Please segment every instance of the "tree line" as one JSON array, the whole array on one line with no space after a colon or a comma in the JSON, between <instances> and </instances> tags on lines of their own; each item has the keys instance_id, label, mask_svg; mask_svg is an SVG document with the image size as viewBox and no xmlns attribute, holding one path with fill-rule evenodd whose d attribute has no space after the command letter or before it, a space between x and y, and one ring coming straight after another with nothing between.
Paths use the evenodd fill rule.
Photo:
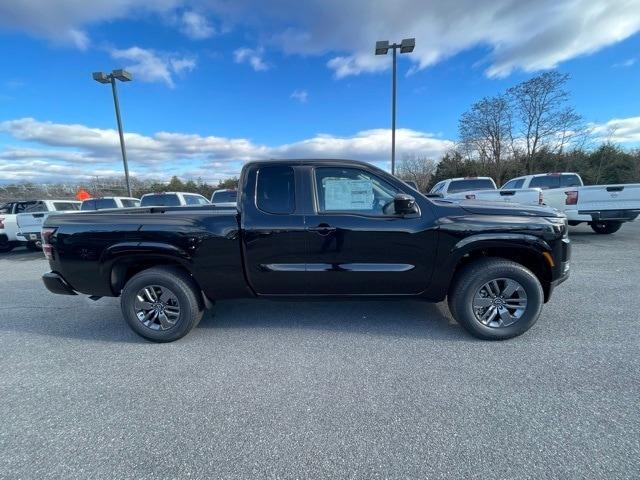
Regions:
<instances>
[{"instance_id":1,"label":"tree line","mask_svg":"<svg viewBox=\"0 0 640 480\"><path fill-rule=\"evenodd\" d=\"M498 95L482 98L461 115L458 125L458 143L438 161L419 154L405 156L399 163L397 173L401 178L416 182L421 191L427 191L442 179L471 176L491 176L499 186L511 178L528 174L568 171L579 172L586 184L640 182L640 149L626 151L608 140L595 147L591 129L570 103L570 95L567 89L568 75L553 71L544 73L508 89Z\"/></svg>"}]
</instances>

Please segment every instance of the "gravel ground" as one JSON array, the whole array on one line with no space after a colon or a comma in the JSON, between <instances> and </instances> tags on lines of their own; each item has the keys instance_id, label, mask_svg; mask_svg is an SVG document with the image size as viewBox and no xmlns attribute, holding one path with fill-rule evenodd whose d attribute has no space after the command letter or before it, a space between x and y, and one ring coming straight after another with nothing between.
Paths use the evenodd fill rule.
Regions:
<instances>
[{"instance_id":1,"label":"gravel ground","mask_svg":"<svg viewBox=\"0 0 640 480\"><path fill-rule=\"evenodd\" d=\"M295 302L250 300L219 302L190 335L173 344L150 344L132 333L121 318L117 300L49 295L38 278L48 267L41 255L19 250L0 256L0 476L4 478L409 478L640 478L640 332L640 222L633 222L612 236L597 236L587 227L572 228L573 260L571 279L557 289L536 326L523 336L500 344L474 340L450 318L445 304L404 301Z\"/></svg>"}]
</instances>

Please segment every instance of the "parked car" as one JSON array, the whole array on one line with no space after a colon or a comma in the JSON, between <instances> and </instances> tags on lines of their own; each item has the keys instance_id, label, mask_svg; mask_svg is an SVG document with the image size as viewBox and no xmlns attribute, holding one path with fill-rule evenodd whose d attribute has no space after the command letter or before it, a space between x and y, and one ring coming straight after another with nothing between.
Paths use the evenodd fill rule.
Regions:
<instances>
[{"instance_id":1,"label":"parked car","mask_svg":"<svg viewBox=\"0 0 640 480\"><path fill-rule=\"evenodd\" d=\"M94 210L98 210L114 208L125 208L140 207L140 199L129 197L98 197L89 199L83 201L80 209L81 211Z\"/></svg>"},{"instance_id":2,"label":"parked car","mask_svg":"<svg viewBox=\"0 0 640 480\"><path fill-rule=\"evenodd\" d=\"M543 205L543 199L542 190L538 188L522 189L498 189L493 179L489 177L467 177L459 178L447 179L437 183L431 190L430 194L439 194L445 198L454 199L466 199L490 201L497 201L529 205Z\"/></svg>"},{"instance_id":3,"label":"parked car","mask_svg":"<svg viewBox=\"0 0 640 480\"><path fill-rule=\"evenodd\" d=\"M207 205L211 203L204 196L197 194L185 192L164 192L160 193L151 193L143 195L140 201L140 206L144 207L153 206L178 206L201 205Z\"/></svg>"},{"instance_id":4,"label":"parked car","mask_svg":"<svg viewBox=\"0 0 640 480\"><path fill-rule=\"evenodd\" d=\"M29 206L37 202L34 200L30 200L28 201L20 201L8 202L0 205L0 253L10 251L17 246L25 243L17 238L18 228L16 217L17 214L22 212Z\"/></svg>"},{"instance_id":5,"label":"parked car","mask_svg":"<svg viewBox=\"0 0 640 480\"><path fill-rule=\"evenodd\" d=\"M41 250L41 230L43 222L51 213L59 213L78 212L80 209L81 202L73 200L38 200L24 209L23 213L19 213L16 218L18 229L17 236L18 240L26 243L27 248L34 250Z\"/></svg>"},{"instance_id":6,"label":"parked car","mask_svg":"<svg viewBox=\"0 0 640 480\"><path fill-rule=\"evenodd\" d=\"M211 202L214 206L228 208L236 207L237 203L237 190L229 189L221 189L214 191L211 197Z\"/></svg>"},{"instance_id":7,"label":"parked car","mask_svg":"<svg viewBox=\"0 0 640 480\"><path fill-rule=\"evenodd\" d=\"M551 173L522 176L512 179L505 183L502 189L514 189L519 190L534 187L544 189L544 203L566 214L570 225L577 225L584 222L588 223L597 234L610 234L619 230L624 222L634 220L640 213L640 184L625 184L585 186L580 176L576 173L565 172L563 173Z\"/></svg>"},{"instance_id":8,"label":"parked car","mask_svg":"<svg viewBox=\"0 0 640 480\"><path fill-rule=\"evenodd\" d=\"M219 299L246 297L406 297L438 302L447 298L454 318L473 335L487 339L506 339L523 333L534 324L555 287L569 276L570 247L565 217L554 209L462 200L457 202L425 197L386 172L363 162L336 160L290 160L246 163L240 175L240 204L237 212L221 211L212 206L109 210L48 217L43 230L43 249L52 270L43 276L44 284L52 293L120 297L123 316L135 332L154 341L173 341L185 335L201 320L204 308Z\"/></svg>"}]
</instances>

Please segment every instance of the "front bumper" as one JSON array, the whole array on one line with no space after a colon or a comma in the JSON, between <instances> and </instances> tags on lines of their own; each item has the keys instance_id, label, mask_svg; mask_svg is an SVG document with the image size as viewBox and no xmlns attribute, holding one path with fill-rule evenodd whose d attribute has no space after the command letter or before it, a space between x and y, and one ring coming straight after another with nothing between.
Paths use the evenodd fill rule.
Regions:
<instances>
[{"instance_id":1,"label":"front bumper","mask_svg":"<svg viewBox=\"0 0 640 480\"><path fill-rule=\"evenodd\" d=\"M66 282L62 276L55 272L46 272L42 277L43 282L46 288L51 292L56 294L71 295L77 295L77 294L70 285Z\"/></svg>"}]
</instances>

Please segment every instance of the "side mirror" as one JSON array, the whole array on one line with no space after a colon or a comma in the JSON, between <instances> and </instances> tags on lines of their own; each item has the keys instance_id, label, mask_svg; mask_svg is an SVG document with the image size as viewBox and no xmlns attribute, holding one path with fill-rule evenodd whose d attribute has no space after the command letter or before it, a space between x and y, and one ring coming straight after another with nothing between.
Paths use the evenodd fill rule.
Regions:
<instances>
[{"instance_id":1,"label":"side mirror","mask_svg":"<svg viewBox=\"0 0 640 480\"><path fill-rule=\"evenodd\" d=\"M396 214L400 215L404 215L418 212L415 203L415 198L407 194L399 193L394 196L394 209Z\"/></svg>"}]
</instances>

